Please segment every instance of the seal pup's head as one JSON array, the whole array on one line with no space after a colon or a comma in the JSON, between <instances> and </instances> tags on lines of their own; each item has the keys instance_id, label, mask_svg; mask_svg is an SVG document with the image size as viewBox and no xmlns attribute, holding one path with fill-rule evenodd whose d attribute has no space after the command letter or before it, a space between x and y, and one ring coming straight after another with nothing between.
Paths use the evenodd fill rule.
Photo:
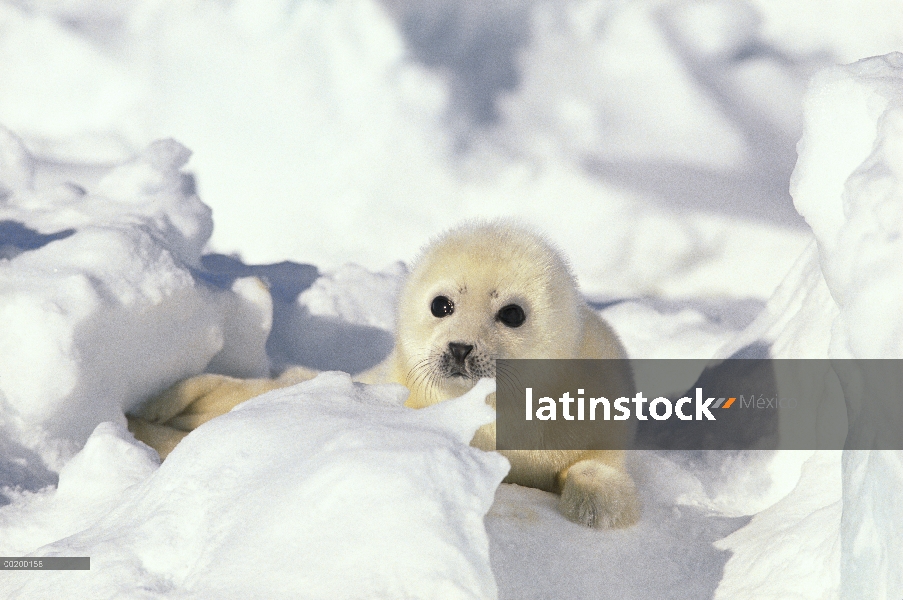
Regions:
<instances>
[{"instance_id":1,"label":"seal pup's head","mask_svg":"<svg viewBox=\"0 0 903 600\"><path fill-rule=\"evenodd\" d=\"M411 391L408 406L421 407L463 394L481 377L495 377L495 360L503 358L574 358L582 338L585 304L578 291L575 279L566 261L542 236L508 221L495 221L468 224L447 232L433 241L415 263L399 298L396 345L398 377Z\"/></svg>"}]
</instances>

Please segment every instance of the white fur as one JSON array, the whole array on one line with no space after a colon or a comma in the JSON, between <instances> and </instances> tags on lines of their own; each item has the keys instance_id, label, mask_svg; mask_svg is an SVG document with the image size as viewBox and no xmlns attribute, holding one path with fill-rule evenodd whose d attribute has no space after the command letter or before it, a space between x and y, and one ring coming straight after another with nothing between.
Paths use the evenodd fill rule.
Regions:
<instances>
[{"instance_id":1,"label":"white fur","mask_svg":"<svg viewBox=\"0 0 903 600\"><path fill-rule=\"evenodd\" d=\"M604 359L627 358L615 332L584 302L568 264L543 237L507 221L472 223L452 230L430 243L416 262L399 299L395 349L385 363L360 379L366 381L392 379L412 390L406 404L416 409L461 395L482 376L494 376L494 360L506 358L583 358ZM569 519L594 527L622 527L636 522L639 512L634 484L624 468L623 451L503 451L513 466L505 481L562 493L561 510ZM474 346L466 362L471 378L442 376L441 359L451 341ZM507 327L497 319L499 309L513 303L522 306L527 320L518 328ZM486 450L495 450L495 424L480 429L471 444ZM454 313L439 319L431 314L430 305L435 296L445 296L454 303ZM630 372L611 372L610 378L619 395L631 395L633 384ZM605 433L626 440L630 433L627 425L612 422ZM494 394L488 401L494 405Z\"/></svg>"}]
</instances>

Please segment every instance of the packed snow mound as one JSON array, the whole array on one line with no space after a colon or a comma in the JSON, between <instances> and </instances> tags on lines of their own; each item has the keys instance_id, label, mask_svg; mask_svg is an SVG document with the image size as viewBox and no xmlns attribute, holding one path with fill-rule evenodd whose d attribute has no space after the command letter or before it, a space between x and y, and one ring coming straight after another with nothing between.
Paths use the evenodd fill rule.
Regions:
<instances>
[{"instance_id":1,"label":"packed snow mound","mask_svg":"<svg viewBox=\"0 0 903 600\"><path fill-rule=\"evenodd\" d=\"M799 482L793 491L774 505L755 515L749 525L714 543L716 548L732 551L732 555L725 567L723 578L714 596L715 600L733 600L739 598L754 598L758 600L827 600L838 598L841 576L839 525L844 505L841 499L841 451L817 451L803 465Z\"/></svg>"},{"instance_id":2,"label":"packed snow mound","mask_svg":"<svg viewBox=\"0 0 903 600\"><path fill-rule=\"evenodd\" d=\"M409 178L421 185L429 180L413 174L435 173L444 93L442 83L405 59L403 38L375 0L285 2L281 0L225 2L211 0L188 4L171 0L154 0L130 3L57 4L37 2L28 9L0 2L0 26L13 33L0 42L0 79L9 92L0 101L0 118L50 161L109 160L117 148L139 148L157 137L174 136L196 151L194 164L205 198L218 212L214 243L220 251L238 251L255 263L292 259L339 266L354 256L336 257L334 249L348 244L361 256L386 254L371 243L372 235L347 236L349 222L368 222L379 237L400 214L367 209L374 204L388 203ZM427 213L437 207L432 202L414 213ZM23 61L23 47L35 50ZM64 97L54 89L70 90Z\"/></svg>"},{"instance_id":3,"label":"packed snow mound","mask_svg":"<svg viewBox=\"0 0 903 600\"><path fill-rule=\"evenodd\" d=\"M90 527L116 507L123 492L130 486L144 482L159 467L160 459L156 452L139 442L121 425L110 422L105 422L98 425L85 445L59 472L59 481L56 487L49 486L37 492L10 491L11 504L0 509L0 529L3 533L0 543L0 552L5 556L23 556L46 544L58 541Z\"/></svg>"},{"instance_id":4,"label":"packed snow mound","mask_svg":"<svg viewBox=\"0 0 903 600\"><path fill-rule=\"evenodd\" d=\"M72 184L43 187L33 181L34 160L15 136L5 129L0 130L0 251L0 416L5 427L13 427L24 446L41 453L44 461L58 468L87 438L101 421L123 421L123 412L179 379L202 372L212 361L238 375L266 375L269 367L264 347L273 317L269 295L258 281L236 280L230 289L218 289L195 278L202 249L212 230L210 210L196 197L190 177L180 171L190 152L172 140L155 142L135 158L109 171L91 192Z\"/></svg>"},{"instance_id":5,"label":"packed snow mound","mask_svg":"<svg viewBox=\"0 0 903 600\"><path fill-rule=\"evenodd\" d=\"M800 143L800 158L791 185L795 204L810 225L818 240L825 279L840 309L832 336L831 355L836 358L903 358L903 312L900 301L903 284L903 117L903 54L895 53L827 71L814 78L806 104L807 131Z\"/></svg>"},{"instance_id":6,"label":"packed snow mound","mask_svg":"<svg viewBox=\"0 0 903 600\"><path fill-rule=\"evenodd\" d=\"M814 79L805 105L807 132L800 144L800 158L792 185L794 201L811 226L818 240L823 276L837 305L837 315L832 324L829 356L836 358L903 359L903 148L903 54L895 53L824 72ZM857 451L844 454L841 597L846 598L903 596L903 575L898 567L903 561L903 511L896 500L903 491L902 453L887 451ZM874 438L899 436L903 423L903 409L898 398L883 398L864 403L855 402L858 394L869 394L871 390L860 390L858 374L853 370L837 373L849 400L850 435ZM894 381L886 389L903 389L903 381Z\"/></svg>"},{"instance_id":7,"label":"packed snow mound","mask_svg":"<svg viewBox=\"0 0 903 600\"><path fill-rule=\"evenodd\" d=\"M108 512L85 530L30 552L36 556L91 556L90 577L73 577L65 572L15 573L0 582L5 598L66 598L131 597L139 590L146 598L280 598L315 597L344 598L494 598L496 591L483 519L509 466L505 458L467 445L477 428L495 418L484 400L495 384L485 380L463 397L417 412L402 406L408 391L398 385L368 386L353 383L347 374L330 372L302 384L265 394L208 423L188 435L159 469L147 474L147 457L140 444L105 443L115 428L103 424L70 466L86 478L112 461L128 474L106 488ZM64 514L48 515L43 507L18 506L18 510L64 520L85 507L64 497L65 470L58 491L48 494ZM142 481L123 490L121 482L144 475Z\"/></svg>"},{"instance_id":8,"label":"packed snow mound","mask_svg":"<svg viewBox=\"0 0 903 600\"><path fill-rule=\"evenodd\" d=\"M810 225L816 240L796 263L757 319L739 336L718 350L719 359L758 352L776 358L903 359L903 124L903 54L895 53L824 71L812 79L805 103L805 133L799 145L799 160L790 185L795 204ZM789 497L757 516L750 525L721 543L735 553L727 563L719 593L725 597L826 598L899 597L903 592L903 578L898 567L903 561L903 515L896 500L903 491L901 451L845 451L840 465L835 457L819 452L803 465L803 476ZM837 441L859 436L869 439L897 436L903 427L903 408L895 397L861 402L858 395L873 392L861 389L859 369L868 369L868 362L833 366L826 360L821 404L811 415L789 410L781 414L780 429L799 433L807 423L814 442L837 448ZM751 560L766 553L781 562L784 556L798 556L800 540L815 544L805 571L798 570L799 562L764 570L753 569ZM784 533L767 541L755 533L772 529L779 520ZM842 429L823 429L821 423L846 424ZM888 383L887 389L903 389L903 381ZM841 468L842 478L827 477L834 468Z\"/></svg>"},{"instance_id":9,"label":"packed snow mound","mask_svg":"<svg viewBox=\"0 0 903 600\"><path fill-rule=\"evenodd\" d=\"M407 269L404 263L398 262L380 273L373 273L356 264L348 264L332 272L324 274L298 296L297 303L313 316L341 319L345 322L358 325L375 327L389 331L394 331L396 297L407 273Z\"/></svg>"}]
</instances>

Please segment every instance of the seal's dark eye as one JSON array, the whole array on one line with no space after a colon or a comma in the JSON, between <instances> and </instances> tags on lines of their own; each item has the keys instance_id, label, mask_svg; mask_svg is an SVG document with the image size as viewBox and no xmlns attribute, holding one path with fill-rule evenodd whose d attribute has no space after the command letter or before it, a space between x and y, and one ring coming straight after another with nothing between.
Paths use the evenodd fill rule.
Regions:
<instances>
[{"instance_id":1,"label":"seal's dark eye","mask_svg":"<svg viewBox=\"0 0 903 600\"><path fill-rule=\"evenodd\" d=\"M432 300L431 307L431 312L434 317L441 318L450 315L454 312L454 306L451 300L444 296L438 296Z\"/></svg>"},{"instance_id":2,"label":"seal's dark eye","mask_svg":"<svg viewBox=\"0 0 903 600\"><path fill-rule=\"evenodd\" d=\"M521 326L526 321L526 316L521 306L515 304L511 304L501 308L497 314L497 319L507 326L513 328Z\"/></svg>"}]
</instances>

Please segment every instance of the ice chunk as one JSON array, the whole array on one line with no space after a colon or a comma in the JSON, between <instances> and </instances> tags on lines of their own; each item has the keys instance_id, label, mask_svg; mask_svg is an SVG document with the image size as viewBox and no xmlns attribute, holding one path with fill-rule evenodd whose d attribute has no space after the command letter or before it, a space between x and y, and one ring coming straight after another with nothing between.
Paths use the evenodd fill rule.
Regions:
<instances>
[{"instance_id":1,"label":"ice chunk","mask_svg":"<svg viewBox=\"0 0 903 600\"><path fill-rule=\"evenodd\" d=\"M903 359L903 95L903 54L896 53L826 70L812 80L805 104L805 133L799 145L799 160L790 185L795 204L812 228L817 243L798 262L760 316L741 336L719 352L724 358L758 343L774 358L824 358ZM798 591L799 597L836 597L838 590L842 598L903 596L903 577L898 567L903 561L903 513L897 500L903 491L900 451L846 451L842 463L843 523L828 524L822 512L799 516L790 534L813 540L811 523L841 530L837 543L826 538L812 556L820 567L834 561L835 544L839 544L840 580L824 578L821 587ZM903 407L895 397L860 403L861 371L868 363L836 363L830 371L827 364L822 397L844 397L842 412L824 420L825 411L838 411L837 403L824 402L815 415L789 415L805 422L790 426L797 430L809 422L814 437L844 435L855 446L857 436L896 439L903 425ZM784 564L779 571L788 577L774 578L775 570L742 584L728 572L723 589L727 598L755 588L757 597L786 597L786 588L777 587L778 580L796 586L796 565ZM754 532L733 536L736 568L749 569L742 557L768 552L779 562L790 547L754 541ZM820 490L813 482L807 497L803 480L793 496L796 503L815 509ZM820 423L841 422L849 416L849 431L816 431ZM751 554L735 543L761 546ZM884 389L902 389L903 381L889 382ZM757 523L767 523L766 512ZM781 429L788 425L782 416Z\"/></svg>"}]
</instances>

